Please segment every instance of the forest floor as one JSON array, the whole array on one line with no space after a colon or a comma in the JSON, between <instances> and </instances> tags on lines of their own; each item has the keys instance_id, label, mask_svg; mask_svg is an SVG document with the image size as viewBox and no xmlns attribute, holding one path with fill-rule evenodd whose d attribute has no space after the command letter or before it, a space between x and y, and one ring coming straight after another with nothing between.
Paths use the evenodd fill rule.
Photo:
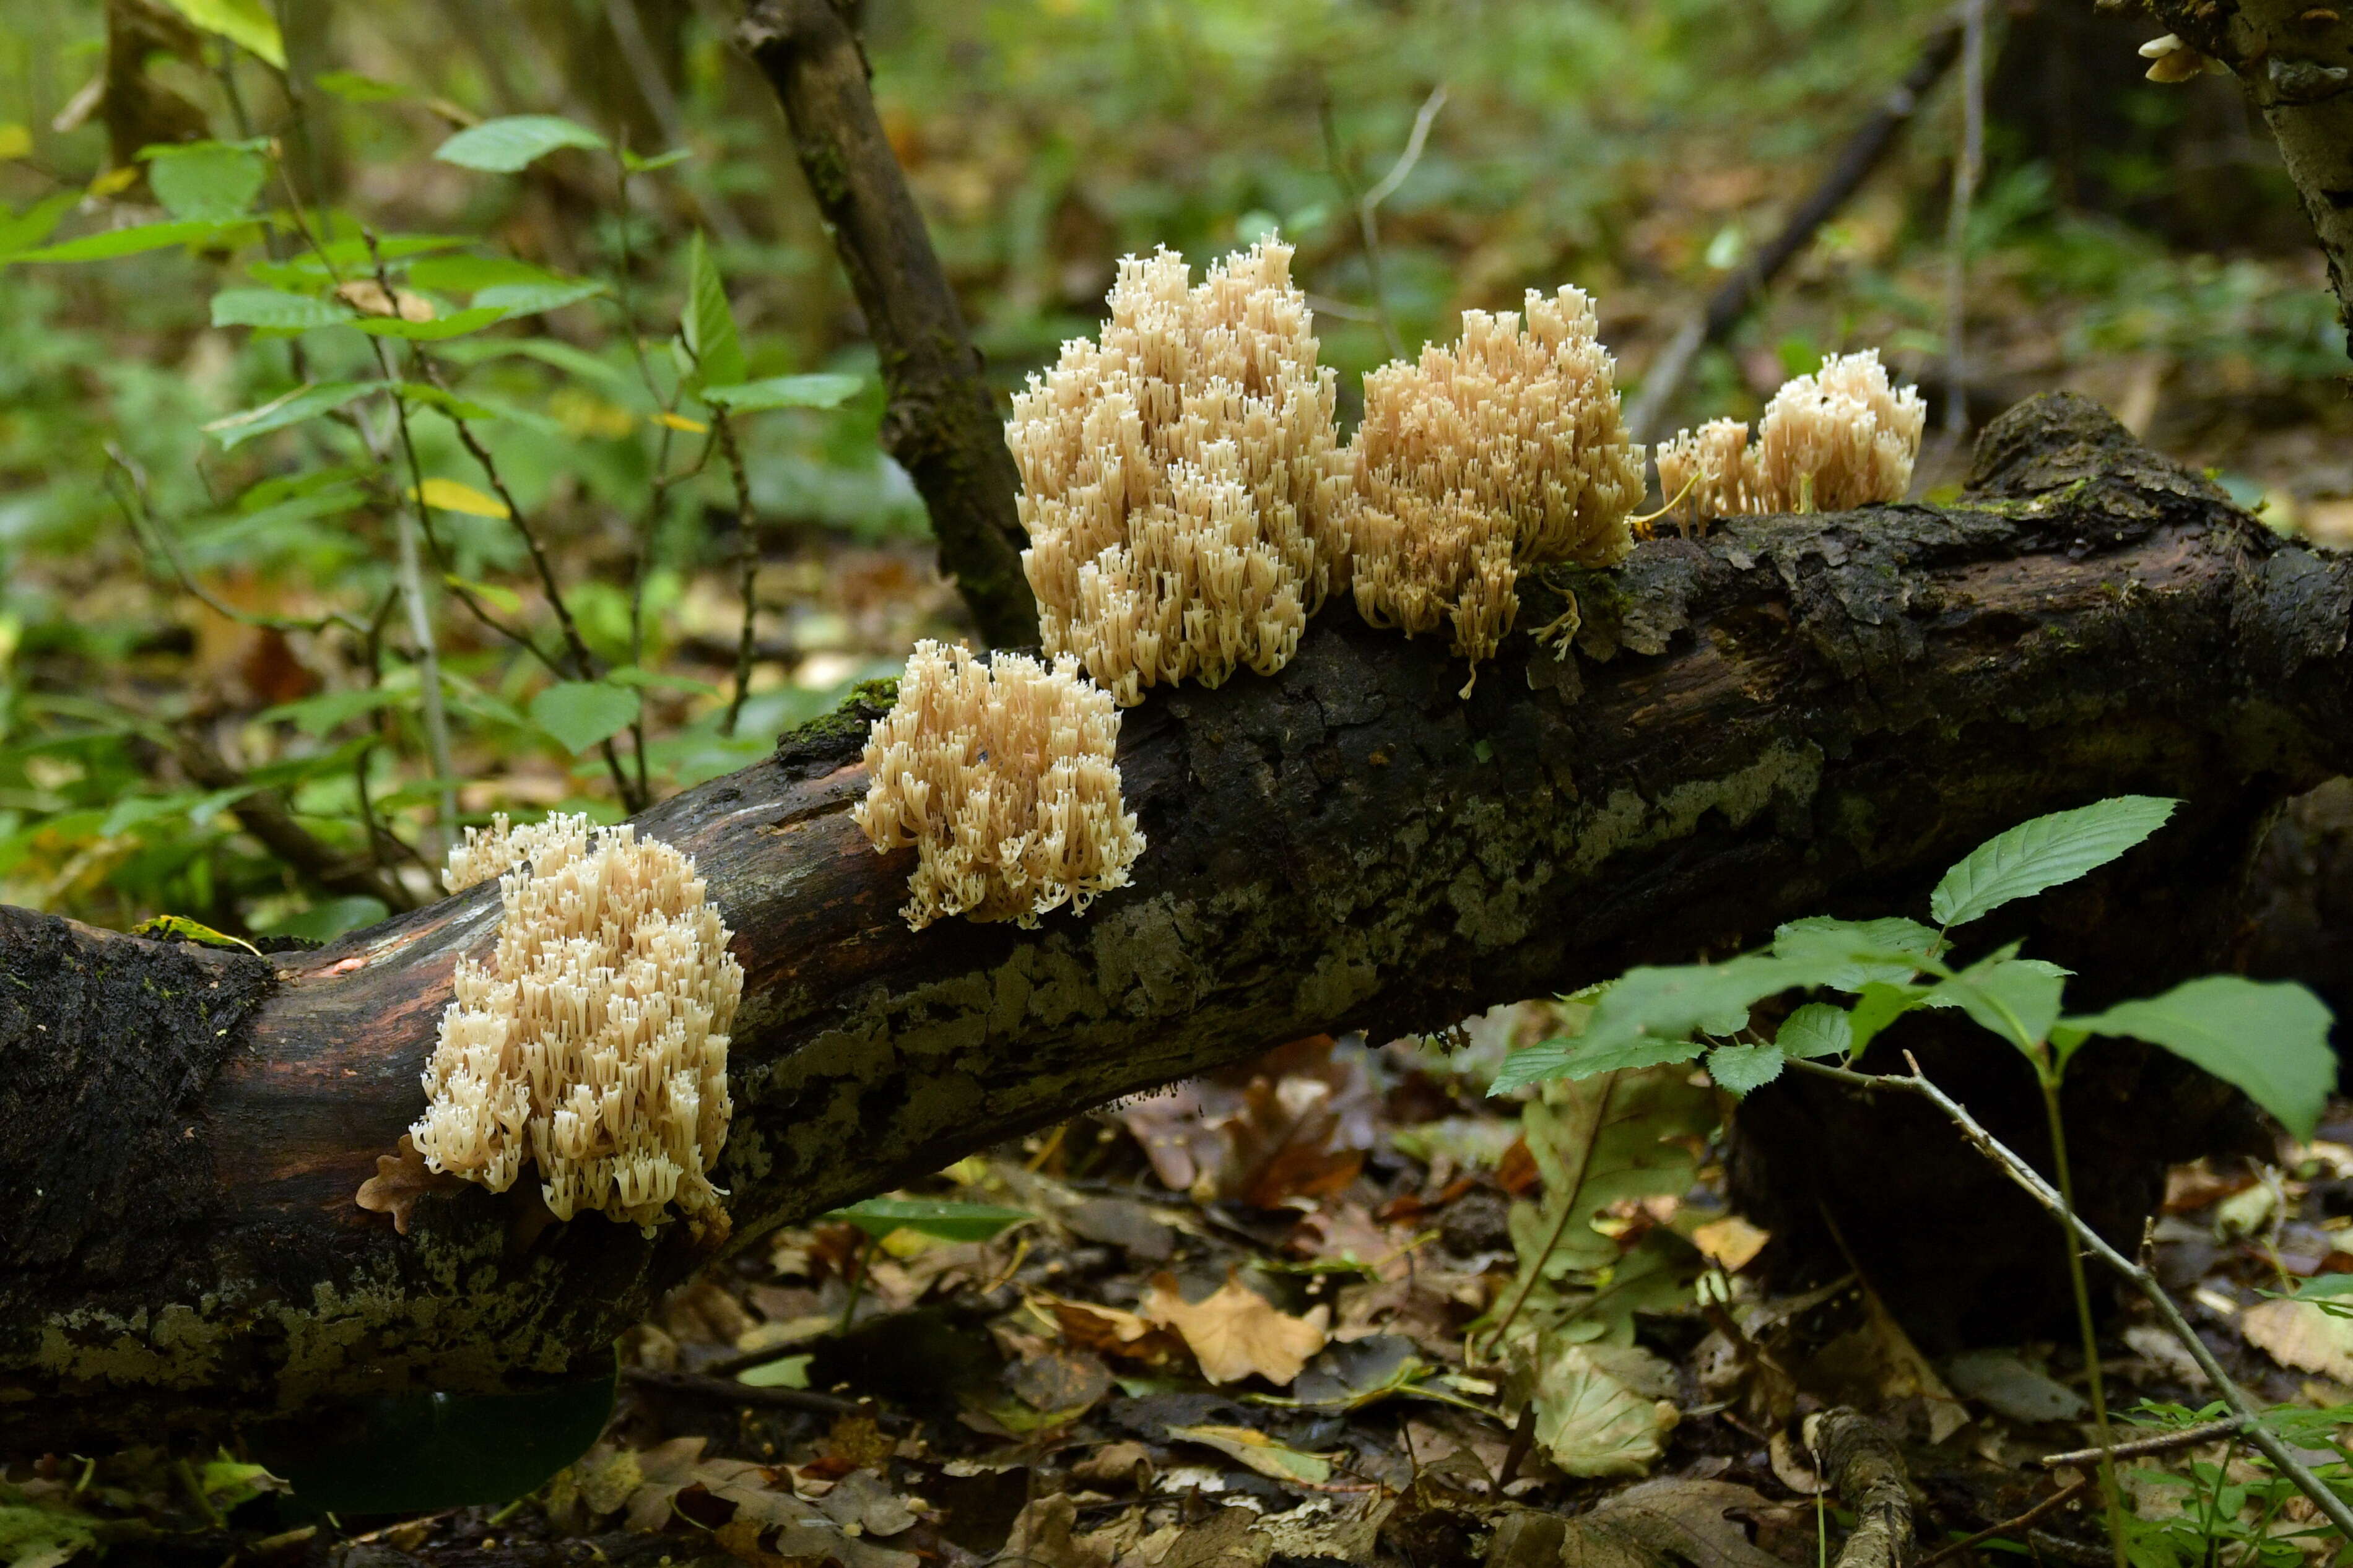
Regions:
<instances>
[{"instance_id":1,"label":"forest floor","mask_svg":"<svg viewBox=\"0 0 2353 1568\"><path fill-rule=\"evenodd\" d=\"M1857 1274L1769 1291L1772 1239L1725 1207L1718 1098L1667 1068L1647 1127L1664 1176L1593 1221L1618 1260L1517 1302L1537 1245L1526 1204L1574 1131L1482 1087L1504 1051L1557 1026L1554 1004L1527 1004L1472 1021L1452 1040L1311 1040L961 1163L918 1192L771 1235L677 1292L620 1343L617 1405L592 1450L512 1504L404 1515L306 1517L276 1480L228 1453L198 1468L153 1452L49 1459L7 1471L0 1551L16 1568L43 1568L94 1548L122 1563L480 1568L689 1562L856 1568L1180 1568L1321 1559L1434 1568L1535 1562L1727 1568L1827 1562L1855 1520L1816 1475L1802 1418L1838 1405L1862 1409L1896 1439L1911 1475L1923 1560L2009 1552L2046 1563L2111 1561L2090 1468L2045 1460L2095 1443L2082 1357L2063 1342L1923 1353ZM2221 1363L2260 1399L2296 1408L2297 1442L2332 1480L2353 1480L2339 1443L2353 1417L2353 1321L2275 1296L2297 1279L2353 1269L2353 1106L2337 1105L2315 1142L2282 1148L2280 1164L2177 1167L2151 1236L2158 1273ZM2246 1447L2210 1438L2120 1466L2137 1568L2220 1560L2282 1567L2327 1553L2303 1502ZM2137 1300L2105 1317L2101 1370L2124 1438L2175 1434L2212 1414L2202 1373ZM1494 1351L1517 1319L1542 1327L1545 1372L1516 1387ZM1567 1539L1513 1524L1534 1510L1567 1518Z\"/></svg>"}]
</instances>

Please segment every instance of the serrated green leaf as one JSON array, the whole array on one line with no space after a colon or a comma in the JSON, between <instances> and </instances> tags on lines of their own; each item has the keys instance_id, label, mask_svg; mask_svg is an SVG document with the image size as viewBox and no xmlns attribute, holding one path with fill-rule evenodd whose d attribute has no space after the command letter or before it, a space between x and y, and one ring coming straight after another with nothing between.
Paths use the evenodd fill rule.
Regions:
<instances>
[{"instance_id":1,"label":"serrated green leaf","mask_svg":"<svg viewBox=\"0 0 2353 1568\"><path fill-rule=\"evenodd\" d=\"M695 361L695 382L698 386L733 386L744 381L746 363L722 278L701 230L696 230L691 238L689 256L689 301L681 323L681 338Z\"/></svg>"},{"instance_id":2,"label":"serrated green leaf","mask_svg":"<svg viewBox=\"0 0 2353 1568\"><path fill-rule=\"evenodd\" d=\"M826 373L773 377L753 382L705 386L699 395L704 402L739 413L782 407L832 408L851 397L865 383L861 376Z\"/></svg>"},{"instance_id":3,"label":"serrated green leaf","mask_svg":"<svg viewBox=\"0 0 2353 1568\"><path fill-rule=\"evenodd\" d=\"M140 155L148 162L149 182L158 200L175 219L216 222L233 220L245 213L268 179L269 159L261 151L248 145L201 142L190 143L148 147Z\"/></svg>"},{"instance_id":4,"label":"serrated green leaf","mask_svg":"<svg viewBox=\"0 0 2353 1568\"><path fill-rule=\"evenodd\" d=\"M2234 975L2211 975L2187 982L2157 997L2124 1003L2094 1016L2066 1018L2066 1025L2088 1034L2139 1039L2169 1051L2242 1089L2300 1139L2310 1139L2337 1074L2337 1059L2327 1041L2332 1016L2327 1005L2303 985L2290 982L2259 982Z\"/></svg>"},{"instance_id":5,"label":"serrated green leaf","mask_svg":"<svg viewBox=\"0 0 2353 1568\"><path fill-rule=\"evenodd\" d=\"M1780 1077L1785 1066L1785 1054L1778 1044L1721 1046L1708 1052L1704 1064L1714 1082L1739 1099Z\"/></svg>"},{"instance_id":6,"label":"serrated green leaf","mask_svg":"<svg viewBox=\"0 0 2353 1568\"><path fill-rule=\"evenodd\" d=\"M133 226L84 236L62 243L18 253L12 260L44 262L75 262L114 258L174 246L197 244L243 234L255 226L253 220L239 219L225 223L203 220L177 220Z\"/></svg>"},{"instance_id":7,"label":"serrated green leaf","mask_svg":"<svg viewBox=\"0 0 2353 1568\"><path fill-rule=\"evenodd\" d=\"M2109 798L2081 808L2047 815L2013 827L1985 843L1946 873L1931 895L1931 917L1947 928L1978 919L2000 905L2073 879L2114 859L2146 839L2164 824L2180 802L2170 798L2132 795Z\"/></svg>"},{"instance_id":8,"label":"serrated green leaf","mask_svg":"<svg viewBox=\"0 0 2353 1568\"><path fill-rule=\"evenodd\" d=\"M282 72L287 65L280 29L265 0L168 0L172 6L194 26L224 37Z\"/></svg>"},{"instance_id":9,"label":"serrated green leaf","mask_svg":"<svg viewBox=\"0 0 2353 1568\"><path fill-rule=\"evenodd\" d=\"M1783 1022L1777 1033L1775 1043L1785 1057L1807 1059L1846 1057L1854 1047L1852 1022L1845 1010L1824 1003L1809 1003L1794 1010Z\"/></svg>"},{"instance_id":10,"label":"serrated green leaf","mask_svg":"<svg viewBox=\"0 0 2353 1568\"><path fill-rule=\"evenodd\" d=\"M1852 1041L1849 1058L1859 1058L1877 1035L1905 1014L1918 1007L1932 986L1880 983L1866 984L1857 994L1857 1000L1848 1015Z\"/></svg>"},{"instance_id":11,"label":"serrated green leaf","mask_svg":"<svg viewBox=\"0 0 2353 1568\"><path fill-rule=\"evenodd\" d=\"M566 147L602 151L608 145L598 133L562 117L547 115L521 115L491 120L451 136L436 150L434 156L440 161L484 172L515 173L549 153Z\"/></svg>"},{"instance_id":12,"label":"serrated green leaf","mask_svg":"<svg viewBox=\"0 0 2353 1568\"><path fill-rule=\"evenodd\" d=\"M1548 1038L1510 1053L1491 1085L1490 1093L1500 1094L1552 1079L1585 1080L1605 1072L1680 1063L1695 1059L1705 1047L1694 1040L1662 1040L1644 1037L1601 1047L1591 1047L1580 1037Z\"/></svg>"},{"instance_id":13,"label":"serrated green leaf","mask_svg":"<svg viewBox=\"0 0 2353 1568\"><path fill-rule=\"evenodd\" d=\"M607 284L592 279L557 279L544 282L496 284L478 290L471 302L473 308L497 310L508 318L546 312L609 292Z\"/></svg>"},{"instance_id":14,"label":"serrated green leaf","mask_svg":"<svg viewBox=\"0 0 2353 1568\"><path fill-rule=\"evenodd\" d=\"M504 320L507 312L500 309L477 307L455 312L448 316L427 321L411 321L394 317L374 316L353 319L350 324L371 335L412 341L437 342L473 332Z\"/></svg>"},{"instance_id":15,"label":"serrated green leaf","mask_svg":"<svg viewBox=\"0 0 2353 1568\"><path fill-rule=\"evenodd\" d=\"M1905 918L1891 917L1860 922L1813 916L1787 923L1776 931L1772 952L1780 959L1820 968L1824 975L1820 984L1854 993L1869 983L1904 984L1926 967L1941 939L1935 930Z\"/></svg>"},{"instance_id":16,"label":"serrated green leaf","mask_svg":"<svg viewBox=\"0 0 2353 1568\"><path fill-rule=\"evenodd\" d=\"M849 1224L879 1240L902 1228L955 1243L987 1241L1012 1226L1034 1217L1027 1212L997 1205L934 1199L913 1199L884 1196L867 1199L828 1214L825 1218Z\"/></svg>"},{"instance_id":17,"label":"serrated green leaf","mask_svg":"<svg viewBox=\"0 0 2353 1568\"><path fill-rule=\"evenodd\" d=\"M1959 1008L1980 1026L2006 1039L2030 1053L2043 1044L2059 1016L2065 979L2072 973L2044 961L2016 958L2014 945L1937 983L1921 1000L1922 1006Z\"/></svg>"},{"instance_id":18,"label":"serrated green leaf","mask_svg":"<svg viewBox=\"0 0 2353 1568\"><path fill-rule=\"evenodd\" d=\"M317 384L294 389L261 405L216 419L201 427L214 437L226 451L261 435L322 415L385 386L385 383L370 381Z\"/></svg>"},{"instance_id":19,"label":"serrated green leaf","mask_svg":"<svg viewBox=\"0 0 2353 1568\"><path fill-rule=\"evenodd\" d=\"M216 327L245 326L299 331L349 322L353 312L334 302L305 295L268 289L230 289L216 292L211 299L211 324Z\"/></svg>"},{"instance_id":20,"label":"serrated green leaf","mask_svg":"<svg viewBox=\"0 0 2353 1568\"><path fill-rule=\"evenodd\" d=\"M509 257L466 254L450 256L432 256L416 261L406 269L407 281L415 288L434 291L470 293L478 289L508 284L543 284L565 281L548 270Z\"/></svg>"},{"instance_id":21,"label":"serrated green leaf","mask_svg":"<svg viewBox=\"0 0 2353 1568\"><path fill-rule=\"evenodd\" d=\"M1691 1059L1702 1048L1692 1041L1695 1034L1730 1035L1745 1026L1748 1010L1757 1001L1786 989L1819 984L1831 963L1792 963L1768 953L1751 953L1721 963L1631 969L1599 997L1581 1036L1556 1051L1546 1051L1553 1042L1514 1052L1504 1061L1492 1089L1497 1092L1559 1075L1580 1079L1601 1071Z\"/></svg>"},{"instance_id":22,"label":"serrated green leaf","mask_svg":"<svg viewBox=\"0 0 2353 1568\"><path fill-rule=\"evenodd\" d=\"M537 693L530 704L531 720L576 755L624 730L639 715L640 700L638 691L600 681L563 681Z\"/></svg>"}]
</instances>

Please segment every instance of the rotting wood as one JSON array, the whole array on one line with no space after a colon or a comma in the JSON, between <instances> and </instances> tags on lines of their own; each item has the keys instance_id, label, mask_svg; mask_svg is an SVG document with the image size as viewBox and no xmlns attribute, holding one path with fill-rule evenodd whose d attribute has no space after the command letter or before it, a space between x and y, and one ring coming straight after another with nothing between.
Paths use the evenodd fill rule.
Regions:
<instances>
[{"instance_id":1,"label":"rotting wood","mask_svg":"<svg viewBox=\"0 0 2353 1568\"><path fill-rule=\"evenodd\" d=\"M1131 887L1032 931L952 921L912 934L898 916L913 852L878 857L849 821L869 705L788 735L772 759L671 799L637 820L700 859L748 975L731 1066L737 1121L721 1169L736 1244L1100 1103L1314 1031L1432 1029L1486 1006L1763 936L1779 918L1912 907L1952 859L2021 817L2127 790L2179 795L2242 816L2353 765L2353 563L2283 542L2081 400L2060 395L2013 410L1981 443L1978 494L1955 506L1735 521L1704 539L1651 541L1619 569L1524 580L1523 628L1581 609L1577 651L1563 659L1518 635L1468 702L1442 639L1406 640L1327 609L1281 676L1156 693L1125 717L1120 763L1150 844ZM422 1197L406 1237L352 1198L424 1105L419 1083L459 953L490 949L497 890L488 885L306 953L269 959L161 945L20 910L0 911L0 1190L35 1198L0 1212L0 1441L25 1447L190 1430L389 1388L516 1388L591 1365L661 1291L706 1261L675 1225L650 1237L596 1215L524 1235L502 1199L475 1188Z\"/></svg>"}]
</instances>

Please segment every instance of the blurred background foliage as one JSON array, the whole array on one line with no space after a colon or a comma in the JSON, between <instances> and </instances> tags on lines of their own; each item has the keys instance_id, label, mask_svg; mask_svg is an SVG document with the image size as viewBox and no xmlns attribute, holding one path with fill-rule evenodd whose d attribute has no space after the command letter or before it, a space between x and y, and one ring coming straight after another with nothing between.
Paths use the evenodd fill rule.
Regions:
<instances>
[{"instance_id":1,"label":"blurred background foliage","mask_svg":"<svg viewBox=\"0 0 2353 1568\"><path fill-rule=\"evenodd\" d=\"M399 6L260 0L13 0L0 17L0 899L118 926L168 910L237 934L328 937L433 893L428 869L456 824L561 806L607 816L749 761L858 679L892 671L913 639L968 626L933 568L921 502L875 444L882 401L863 332L765 82L733 46L726 0L423 0ZM1275 227L1291 240L1350 416L1357 374L1535 286L1591 289L1629 387L1708 292L1772 235L1945 15L1917 0L871 0L860 10L885 124L997 380L1008 389L1094 321L1118 256L1165 243L1199 263ZM1970 416L2050 386L2090 392L2160 447L2212 468L2277 525L2353 535L2340 338L2294 194L2227 80L2149 86L2132 50L2147 28L2052 0L1994 6L1986 178L1968 226ZM1960 110L1948 76L1882 168L1726 342L1702 353L1669 423L1754 413L1776 384L1826 353L1871 346L1942 400L1947 205ZM690 331L699 279L725 289L745 382L832 372L834 391L733 413L751 537ZM470 125L558 114L630 154L558 144L512 172L434 154ZM754 563L752 679L736 702L739 562ZM338 382L366 392L275 428L272 399ZM181 242L79 260L112 232L189 223ZM422 511L422 626L401 592L402 533ZM424 311L473 329L414 342L381 323ZM1949 446L1925 456L1922 490L1948 490L1966 458ZM508 500L543 548L575 631L567 633ZM431 684L447 713L446 776L438 771ZM1393 182L1419 116L1427 140Z\"/></svg>"}]
</instances>

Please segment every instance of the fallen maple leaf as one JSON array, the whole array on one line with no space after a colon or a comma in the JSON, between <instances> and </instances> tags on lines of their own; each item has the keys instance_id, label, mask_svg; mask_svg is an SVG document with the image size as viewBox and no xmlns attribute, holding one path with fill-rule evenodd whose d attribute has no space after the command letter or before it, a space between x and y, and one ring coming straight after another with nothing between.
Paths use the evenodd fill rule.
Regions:
<instances>
[{"instance_id":1,"label":"fallen maple leaf","mask_svg":"<svg viewBox=\"0 0 2353 1568\"><path fill-rule=\"evenodd\" d=\"M1303 1318L1289 1316L1229 1276L1215 1293L1198 1303L1187 1303L1173 1274L1156 1273L1140 1306L1143 1319L1175 1329L1193 1352L1206 1378L1215 1384L1231 1382L1256 1373L1277 1386L1288 1386L1325 1342L1329 1309L1320 1304Z\"/></svg>"}]
</instances>

